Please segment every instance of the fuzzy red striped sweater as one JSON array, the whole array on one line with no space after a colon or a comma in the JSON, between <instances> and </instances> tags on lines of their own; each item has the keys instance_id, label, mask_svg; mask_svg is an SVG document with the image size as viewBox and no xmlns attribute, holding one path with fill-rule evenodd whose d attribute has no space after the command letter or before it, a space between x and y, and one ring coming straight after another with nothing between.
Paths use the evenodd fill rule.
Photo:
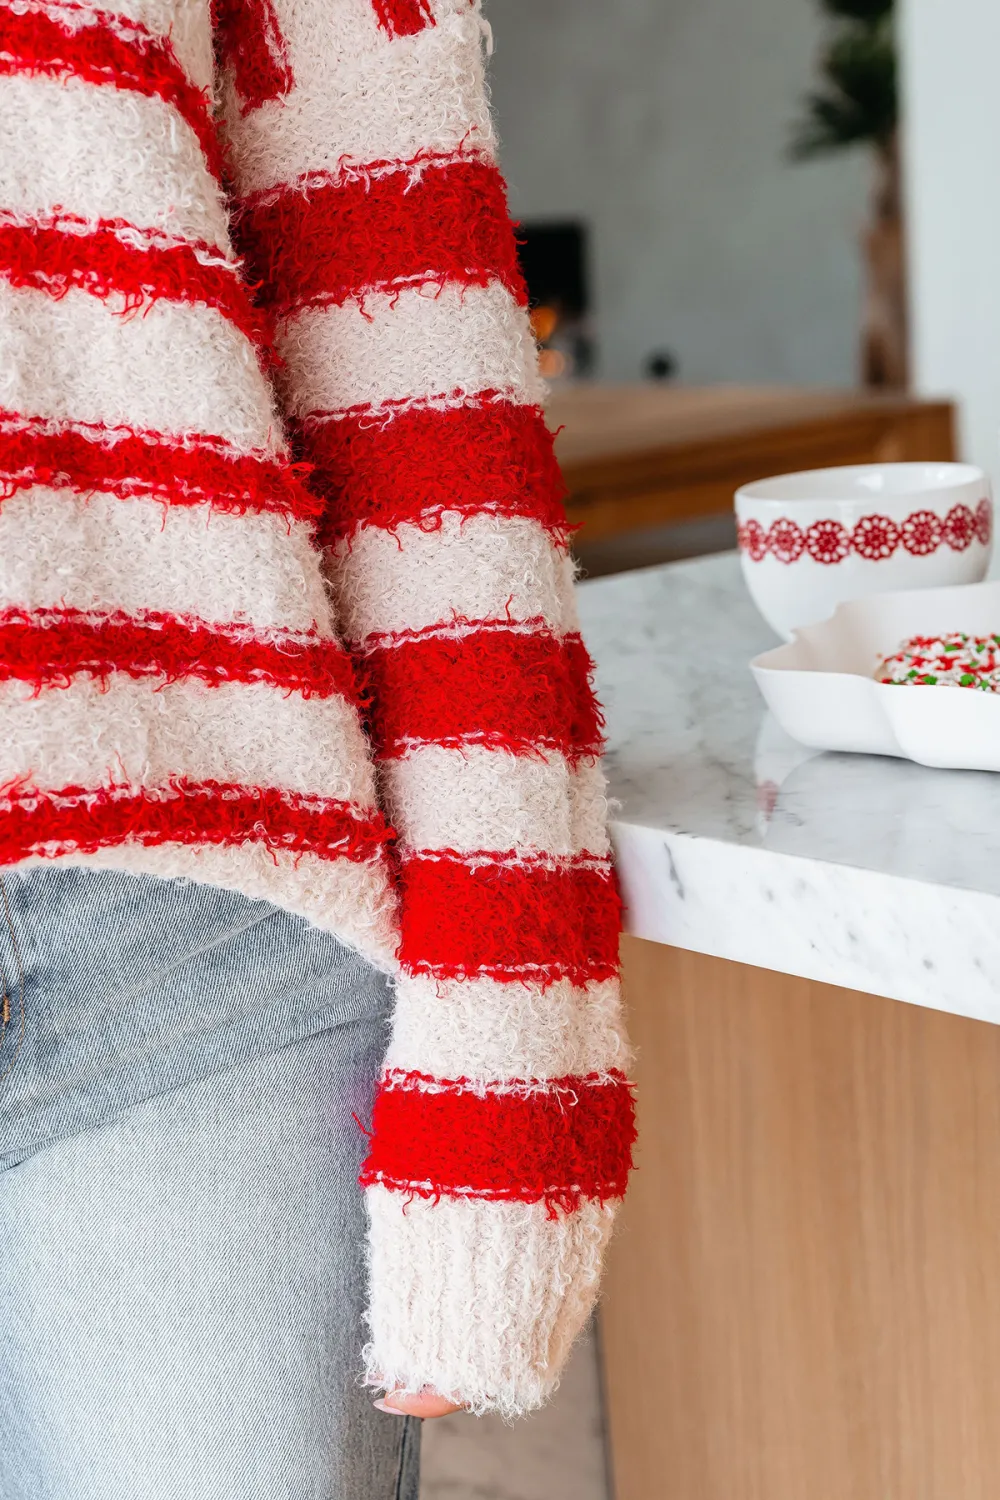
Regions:
<instances>
[{"instance_id":1,"label":"fuzzy red striped sweater","mask_svg":"<svg viewBox=\"0 0 1000 1500\"><path fill-rule=\"evenodd\" d=\"M398 971L397 1008L363 1176L371 1222L368 1378L374 1385L435 1388L479 1409L527 1410L546 1396L591 1305L615 1204L624 1190L633 1130L616 982L618 914L605 822L599 722L575 615L564 515L482 77L483 23L476 0L215 0L0 0L0 866L50 860L198 879L281 903Z\"/></svg>"}]
</instances>

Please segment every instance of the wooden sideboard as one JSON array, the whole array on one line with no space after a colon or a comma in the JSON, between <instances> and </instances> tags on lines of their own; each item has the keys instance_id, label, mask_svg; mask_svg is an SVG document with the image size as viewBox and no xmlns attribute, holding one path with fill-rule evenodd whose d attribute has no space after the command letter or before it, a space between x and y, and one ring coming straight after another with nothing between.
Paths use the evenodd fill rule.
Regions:
<instances>
[{"instance_id":1,"label":"wooden sideboard","mask_svg":"<svg viewBox=\"0 0 1000 1500\"><path fill-rule=\"evenodd\" d=\"M546 409L549 424L561 429L555 446L570 492L568 511L584 546L631 531L690 522L731 512L734 489L751 480L797 469L857 463L952 459L955 455L954 409L947 401L922 401L903 396L796 388L718 386L690 388L655 385L580 385L555 391Z\"/></svg>"}]
</instances>

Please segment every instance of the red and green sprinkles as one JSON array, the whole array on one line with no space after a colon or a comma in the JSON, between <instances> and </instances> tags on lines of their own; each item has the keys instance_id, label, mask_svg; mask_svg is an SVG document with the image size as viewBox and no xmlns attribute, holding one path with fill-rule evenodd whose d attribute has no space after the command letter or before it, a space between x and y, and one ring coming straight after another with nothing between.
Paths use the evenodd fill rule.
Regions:
<instances>
[{"instance_id":1,"label":"red and green sprinkles","mask_svg":"<svg viewBox=\"0 0 1000 1500\"><path fill-rule=\"evenodd\" d=\"M917 636L902 642L897 651L880 662L876 671L876 680L882 683L901 685L938 685L977 689L988 692L1000 692L1000 635L974 636L962 633L954 633L936 637Z\"/></svg>"}]
</instances>

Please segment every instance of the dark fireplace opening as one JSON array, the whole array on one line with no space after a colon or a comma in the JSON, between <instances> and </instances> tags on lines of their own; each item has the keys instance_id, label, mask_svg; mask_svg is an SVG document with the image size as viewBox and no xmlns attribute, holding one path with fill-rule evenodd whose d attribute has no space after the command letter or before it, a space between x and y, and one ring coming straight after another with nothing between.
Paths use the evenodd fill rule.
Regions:
<instances>
[{"instance_id":1,"label":"dark fireplace opening","mask_svg":"<svg viewBox=\"0 0 1000 1500\"><path fill-rule=\"evenodd\" d=\"M520 264L528 289L532 326L540 351L540 371L546 379L555 381L588 375L593 370L595 351L589 322L590 304L587 227L580 221L529 222L521 225L518 232Z\"/></svg>"}]
</instances>

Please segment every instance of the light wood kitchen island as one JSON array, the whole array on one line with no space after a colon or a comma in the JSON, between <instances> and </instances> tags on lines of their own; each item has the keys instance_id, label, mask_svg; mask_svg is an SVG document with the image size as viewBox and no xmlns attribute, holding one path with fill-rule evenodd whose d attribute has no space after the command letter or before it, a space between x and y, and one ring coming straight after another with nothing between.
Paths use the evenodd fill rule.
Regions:
<instances>
[{"instance_id":1,"label":"light wood kitchen island","mask_svg":"<svg viewBox=\"0 0 1000 1500\"><path fill-rule=\"evenodd\" d=\"M637 1170L614 1244L601 1316L616 1500L996 1500L1000 1485L1000 778L862 757L815 755L788 742L765 715L745 663L773 640L746 597L732 555L596 581L580 590L584 632L598 665L598 687L608 714L612 792L621 801L614 835L627 907L625 970L639 1085L640 1144Z\"/></svg>"}]
</instances>

